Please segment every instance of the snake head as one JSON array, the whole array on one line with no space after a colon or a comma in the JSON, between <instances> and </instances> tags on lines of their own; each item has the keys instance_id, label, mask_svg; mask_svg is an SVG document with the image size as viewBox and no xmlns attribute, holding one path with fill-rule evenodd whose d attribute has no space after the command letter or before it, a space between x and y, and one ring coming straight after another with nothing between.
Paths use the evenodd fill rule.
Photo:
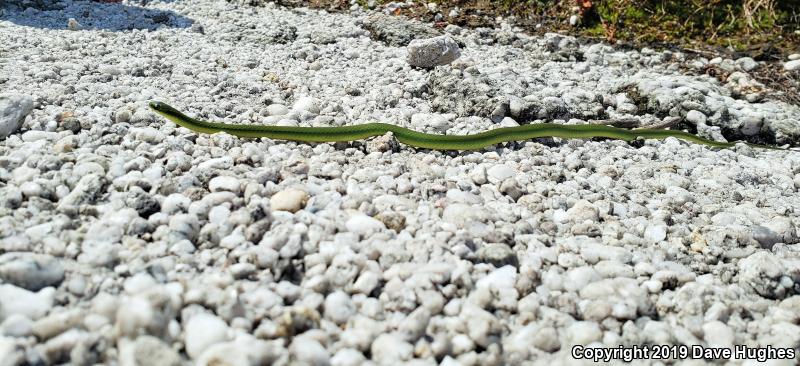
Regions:
<instances>
[{"instance_id":1,"label":"snake head","mask_svg":"<svg viewBox=\"0 0 800 366\"><path fill-rule=\"evenodd\" d=\"M149 101L149 107L157 113L176 123L181 124L182 121L192 120L176 109L172 107L165 103L157 101Z\"/></svg>"},{"instance_id":2,"label":"snake head","mask_svg":"<svg viewBox=\"0 0 800 366\"><path fill-rule=\"evenodd\" d=\"M149 101L149 107L158 113L170 119L191 119L182 113L176 109L165 103L157 101Z\"/></svg>"},{"instance_id":3,"label":"snake head","mask_svg":"<svg viewBox=\"0 0 800 366\"><path fill-rule=\"evenodd\" d=\"M173 110L175 109L171 107L165 103L157 101L153 101L149 102L149 107L154 110L160 112L170 112L168 111Z\"/></svg>"}]
</instances>

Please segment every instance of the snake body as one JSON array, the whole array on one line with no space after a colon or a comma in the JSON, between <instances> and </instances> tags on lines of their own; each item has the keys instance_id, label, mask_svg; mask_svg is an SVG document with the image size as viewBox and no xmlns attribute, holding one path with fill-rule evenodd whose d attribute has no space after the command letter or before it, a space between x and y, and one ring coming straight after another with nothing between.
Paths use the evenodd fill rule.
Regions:
<instances>
[{"instance_id":1,"label":"snake body","mask_svg":"<svg viewBox=\"0 0 800 366\"><path fill-rule=\"evenodd\" d=\"M632 141L640 137L647 139L664 139L668 137L674 137L696 143L719 148L733 148L737 142L719 142L706 139L686 132L673 130L643 129L631 130L596 124L585 125L535 124L498 128L476 134L464 135L444 135L423 133L402 127L384 123L370 123L350 126L326 127L270 126L261 125L217 123L195 119L162 102L154 102L148 104L153 110L167 119L181 126L196 132L210 134L223 132L240 137L259 138L264 137L274 139L304 142L329 142L350 141L383 135L391 131L399 142L419 148L438 150L478 150L494 144L510 141L526 140L540 137L577 138L587 138L600 137ZM773 146L745 143L750 146L776 150L784 150Z\"/></svg>"}]
</instances>

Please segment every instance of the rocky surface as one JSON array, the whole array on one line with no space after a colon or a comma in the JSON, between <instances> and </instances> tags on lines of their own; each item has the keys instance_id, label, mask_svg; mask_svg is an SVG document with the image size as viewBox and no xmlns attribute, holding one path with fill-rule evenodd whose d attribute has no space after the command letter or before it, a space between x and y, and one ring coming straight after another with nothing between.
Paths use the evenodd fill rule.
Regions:
<instances>
[{"instance_id":1,"label":"rocky surface","mask_svg":"<svg viewBox=\"0 0 800 366\"><path fill-rule=\"evenodd\" d=\"M309 144L197 134L161 119L147 108L147 101L160 100L199 117L222 122L310 126L336 126L381 121L432 133L462 134L533 122L570 123L622 119L636 125L668 122L711 138L798 144L800 107L770 99L748 76L755 60L691 59L680 53L617 49L557 35L533 38L508 25L498 29L445 29L461 47L460 58L429 70L407 64L408 42L438 35L434 28L402 19L390 28L373 25L396 20L372 13L332 14L300 8L252 7L217 1L103 3L65 0L61 7L5 7L0 18L0 85L4 93L27 96L30 113L0 141L0 359L4 364L327 365L478 365L571 363L571 345L695 344L719 347L734 345L800 347L800 194L800 154L795 151L767 151L742 145L730 150L718 150L672 139L638 142L543 139L510 143L474 152L441 152L409 148L386 136L367 142ZM684 70L729 69L727 81L685 74ZM82 27L69 30L70 18Z\"/></svg>"},{"instance_id":2,"label":"rocky surface","mask_svg":"<svg viewBox=\"0 0 800 366\"><path fill-rule=\"evenodd\" d=\"M425 68L431 68L442 65L446 65L457 59L460 55L460 47L454 39L448 36L440 36L426 39L416 39L410 42L407 48L407 61L409 65Z\"/></svg>"}]
</instances>

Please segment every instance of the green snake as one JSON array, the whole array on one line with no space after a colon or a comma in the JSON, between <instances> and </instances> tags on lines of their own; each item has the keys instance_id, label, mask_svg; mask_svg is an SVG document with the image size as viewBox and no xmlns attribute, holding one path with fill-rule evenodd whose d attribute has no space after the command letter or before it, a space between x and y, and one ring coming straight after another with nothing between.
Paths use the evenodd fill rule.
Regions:
<instances>
[{"instance_id":1,"label":"green snake","mask_svg":"<svg viewBox=\"0 0 800 366\"><path fill-rule=\"evenodd\" d=\"M733 148L737 142L719 142L706 139L683 131L651 129L644 128L632 130L596 124L582 125L567 125L547 123L533 124L498 128L476 134L464 135L444 135L423 133L402 127L384 123L369 123L357 125L334 127L271 126L243 124L229 124L204 121L189 117L176 109L162 102L153 101L148 104L154 111L176 124L196 132L210 134L223 132L240 137L259 138L264 137L274 139L304 142L329 142L352 141L382 135L391 132L399 142L415 147L437 150L478 150L494 144L511 141L525 140L543 137L554 137L571 139L578 138L582 139L599 137L632 141L638 138L653 139L662 139L673 137L717 148ZM745 143L750 146L775 150L785 150L778 147L749 143Z\"/></svg>"}]
</instances>

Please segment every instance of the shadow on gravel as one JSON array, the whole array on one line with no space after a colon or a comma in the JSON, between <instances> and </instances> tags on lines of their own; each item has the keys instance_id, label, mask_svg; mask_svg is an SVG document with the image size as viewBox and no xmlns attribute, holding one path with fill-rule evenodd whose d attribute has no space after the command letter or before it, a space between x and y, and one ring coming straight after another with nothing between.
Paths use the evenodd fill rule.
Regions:
<instances>
[{"instance_id":1,"label":"shadow on gravel","mask_svg":"<svg viewBox=\"0 0 800 366\"><path fill-rule=\"evenodd\" d=\"M174 28L184 28L192 26L193 20L169 10L150 9L116 3L85 1L75 1L68 5L56 2L46 7L24 7L15 5L8 1L0 0L0 22L7 21L18 25L48 29L60 29L67 30L70 18L77 20L79 29L119 31L138 29L144 29L153 30L163 26Z\"/></svg>"}]
</instances>

